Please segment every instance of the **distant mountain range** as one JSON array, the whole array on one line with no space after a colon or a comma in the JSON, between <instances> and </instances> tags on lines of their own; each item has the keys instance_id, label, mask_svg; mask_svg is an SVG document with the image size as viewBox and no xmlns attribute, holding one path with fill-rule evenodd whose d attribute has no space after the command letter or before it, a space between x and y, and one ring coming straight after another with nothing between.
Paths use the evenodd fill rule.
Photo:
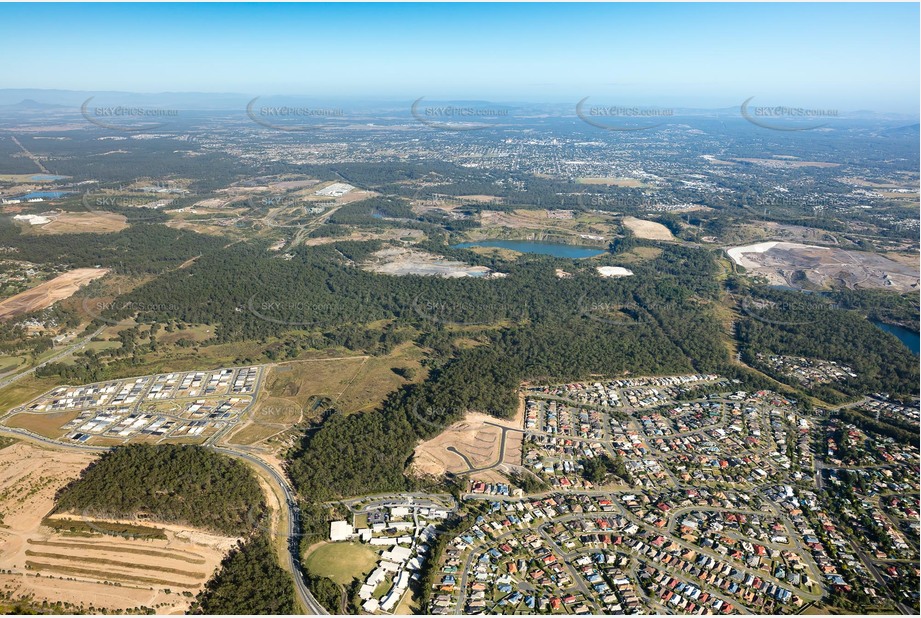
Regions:
<instances>
[{"instance_id":1,"label":"distant mountain range","mask_svg":"<svg viewBox=\"0 0 921 618\"><path fill-rule=\"evenodd\" d=\"M117 91L84 91L41 89L0 89L0 111L12 112L47 111L78 111L84 103L95 106L127 106L194 111L241 111L256 98L256 94L183 92L141 93ZM405 113L419 97L389 98L334 99L301 95L266 95L258 97L257 106L341 107L350 112L390 112ZM576 103L583 97L574 98L572 103L447 99L439 97L424 97L424 105L485 106L491 105L517 111L520 117L544 114L574 116ZM670 106L621 102L610 96L594 96L585 101L585 107L613 105L651 109L670 109L674 117L738 117L741 104L715 108L675 107ZM882 113L865 110L841 111L841 118L899 121L909 124L919 119L917 115Z\"/></svg>"}]
</instances>

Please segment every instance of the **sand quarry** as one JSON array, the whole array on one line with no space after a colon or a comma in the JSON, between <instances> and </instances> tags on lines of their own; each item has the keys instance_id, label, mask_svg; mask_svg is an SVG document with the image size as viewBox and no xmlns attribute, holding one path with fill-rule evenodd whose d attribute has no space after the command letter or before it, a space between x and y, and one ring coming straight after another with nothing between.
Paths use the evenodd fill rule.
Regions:
<instances>
[{"instance_id":1,"label":"sand quarry","mask_svg":"<svg viewBox=\"0 0 921 618\"><path fill-rule=\"evenodd\" d=\"M174 526L156 525L166 530L166 539L134 540L108 535L81 535L57 533L40 523L52 509L56 491L78 475L97 455L87 453L52 450L22 442L17 442L0 450L0 512L3 518L0 531L0 585L15 598L30 596L39 604L42 600L66 602L77 606L125 610L141 606L154 607L162 614L183 614L193 600L182 592L196 594L218 566L223 556L236 540Z\"/></svg>"},{"instance_id":2,"label":"sand quarry","mask_svg":"<svg viewBox=\"0 0 921 618\"><path fill-rule=\"evenodd\" d=\"M840 249L835 247L821 247L795 243L770 241L726 249L727 253L736 264L766 277L770 284L797 288L812 287L885 288L905 292L919 289L919 272L917 267L897 262L877 254Z\"/></svg>"},{"instance_id":3,"label":"sand quarry","mask_svg":"<svg viewBox=\"0 0 921 618\"><path fill-rule=\"evenodd\" d=\"M84 285L107 274L110 269L98 268L79 268L60 275L33 288L20 293L0 302L0 320L7 319L26 313L46 308L58 301L68 298Z\"/></svg>"},{"instance_id":4,"label":"sand quarry","mask_svg":"<svg viewBox=\"0 0 921 618\"><path fill-rule=\"evenodd\" d=\"M439 477L446 473L461 474L476 469L488 468L492 466L502 469L508 466L520 466L523 435L521 431L522 409L514 419L501 419L482 413L468 412L463 419L451 425L439 435L418 445L414 452L412 470L414 474ZM484 479L499 478L494 470L485 470L475 474L471 478ZM506 432L504 454L500 460L502 449L502 426L517 430Z\"/></svg>"},{"instance_id":5,"label":"sand quarry","mask_svg":"<svg viewBox=\"0 0 921 618\"><path fill-rule=\"evenodd\" d=\"M453 278L469 276L481 277L491 273L490 269L482 266L474 266L423 251L398 247L390 247L378 251L372 254L372 260L362 267L366 270L382 274L398 275L408 275L413 274Z\"/></svg>"}]
</instances>

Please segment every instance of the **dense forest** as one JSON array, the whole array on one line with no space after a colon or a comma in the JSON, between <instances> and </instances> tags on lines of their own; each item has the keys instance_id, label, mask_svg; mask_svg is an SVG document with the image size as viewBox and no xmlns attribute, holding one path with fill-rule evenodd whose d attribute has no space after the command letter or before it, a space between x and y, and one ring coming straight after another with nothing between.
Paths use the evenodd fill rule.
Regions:
<instances>
[{"instance_id":1,"label":"dense forest","mask_svg":"<svg viewBox=\"0 0 921 618\"><path fill-rule=\"evenodd\" d=\"M218 571L205 585L204 589L198 596L189 613L201 615L286 615L299 613L291 575L278 565L275 552L267 535L258 534L246 541L242 541L224 558Z\"/></svg>"},{"instance_id":2,"label":"dense forest","mask_svg":"<svg viewBox=\"0 0 921 618\"><path fill-rule=\"evenodd\" d=\"M134 518L142 514L148 519L168 523L179 523L202 528L224 535L237 536L248 534L267 513L263 493L254 475L246 465L236 460L196 446L138 444L118 447L102 455L99 459L82 471L81 476L60 490L57 497L56 512L72 512L103 518Z\"/></svg>"},{"instance_id":3,"label":"dense forest","mask_svg":"<svg viewBox=\"0 0 921 618\"><path fill-rule=\"evenodd\" d=\"M850 310L823 296L768 288L755 288L750 296L742 300L743 319L737 324L743 360L779 380L789 382L790 378L774 371L758 357L758 353L800 356L834 361L850 366L858 377L827 385L814 386L808 391L824 400L834 403L845 400L842 394L853 397L876 392L887 393L896 398L915 396L919 393L919 369L917 359L893 336L874 326L860 310ZM837 296L855 303L855 294ZM899 303L893 303L897 310L904 311Z\"/></svg>"},{"instance_id":4,"label":"dense forest","mask_svg":"<svg viewBox=\"0 0 921 618\"><path fill-rule=\"evenodd\" d=\"M135 224L119 232L106 234L90 233L79 233L48 235L28 235L19 233L18 227L9 219L0 217L0 244L11 248L17 259L42 264L59 264L74 267L91 267L98 266L110 268L119 273L134 274L159 273L178 266L190 258L212 252L227 244L225 239L170 228L155 224Z\"/></svg>"},{"instance_id":5,"label":"dense forest","mask_svg":"<svg viewBox=\"0 0 921 618\"><path fill-rule=\"evenodd\" d=\"M517 405L516 388L525 379L572 379L590 374L620 375L632 372L656 374L692 371L720 371L728 366L728 356L720 338L719 325L693 290L707 296L714 291L702 278L714 268L709 254L677 248L664 252L655 267L660 271L655 283L611 282L609 299L616 299L616 307L628 307L632 315L615 323L590 312L609 308L603 302L587 303L581 299L585 289L569 288L557 279L552 286L530 281L537 289L519 292L521 301L511 307L502 306L503 297L484 289L476 305L446 296L436 306L451 302L461 318L488 322L511 315L525 324L484 333L486 345L451 352L422 385L409 385L391 395L377 413L351 416L332 414L320 428L306 436L290 461L290 474L304 497L318 501L370 492L407 489L417 482L402 474L417 441L431 437L471 409L506 417L512 415ZM544 264L540 263L525 271L539 280ZM436 344L438 322L435 335L420 337L421 344ZM594 291L608 287L594 279ZM694 275L675 275L683 271Z\"/></svg>"}]
</instances>

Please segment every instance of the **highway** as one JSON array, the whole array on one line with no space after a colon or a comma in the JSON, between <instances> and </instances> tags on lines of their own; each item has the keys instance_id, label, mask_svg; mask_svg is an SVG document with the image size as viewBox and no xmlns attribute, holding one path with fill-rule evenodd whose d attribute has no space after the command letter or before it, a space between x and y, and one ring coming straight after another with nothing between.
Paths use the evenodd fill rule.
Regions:
<instances>
[{"instance_id":1,"label":"highway","mask_svg":"<svg viewBox=\"0 0 921 618\"><path fill-rule=\"evenodd\" d=\"M106 326L102 326L91 334L76 341L62 351L33 367L0 380L0 388L3 388L24 377L33 374L36 369L40 368L49 363L54 362L84 347L96 336L101 333Z\"/></svg>"},{"instance_id":2,"label":"highway","mask_svg":"<svg viewBox=\"0 0 921 618\"><path fill-rule=\"evenodd\" d=\"M288 511L288 528L287 532L289 569L293 576L296 590L302 604L307 610L310 615L328 615L327 611L313 596L306 584L300 565L299 551L300 533L300 515L294 493L283 476L278 473L273 467L259 458L246 452L229 449L224 447L210 446L211 449L226 455L243 459L250 463L258 466L268 473L282 491Z\"/></svg>"}]
</instances>

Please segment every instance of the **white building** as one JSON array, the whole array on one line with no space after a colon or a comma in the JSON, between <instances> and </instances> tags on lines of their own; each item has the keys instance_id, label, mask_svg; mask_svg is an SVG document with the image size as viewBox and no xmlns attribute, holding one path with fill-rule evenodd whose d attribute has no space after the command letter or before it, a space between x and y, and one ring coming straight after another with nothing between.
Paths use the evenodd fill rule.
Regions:
<instances>
[{"instance_id":1,"label":"white building","mask_svg":"<svg viewBox=\"0 0 921 618\"><path fill-rule=\"evenodd\" d=\"M332 521L330 524L330 541L342 541L350 539L354 536L354 531L352 526L345 521Z\"/></svg>"}]
</instances>

